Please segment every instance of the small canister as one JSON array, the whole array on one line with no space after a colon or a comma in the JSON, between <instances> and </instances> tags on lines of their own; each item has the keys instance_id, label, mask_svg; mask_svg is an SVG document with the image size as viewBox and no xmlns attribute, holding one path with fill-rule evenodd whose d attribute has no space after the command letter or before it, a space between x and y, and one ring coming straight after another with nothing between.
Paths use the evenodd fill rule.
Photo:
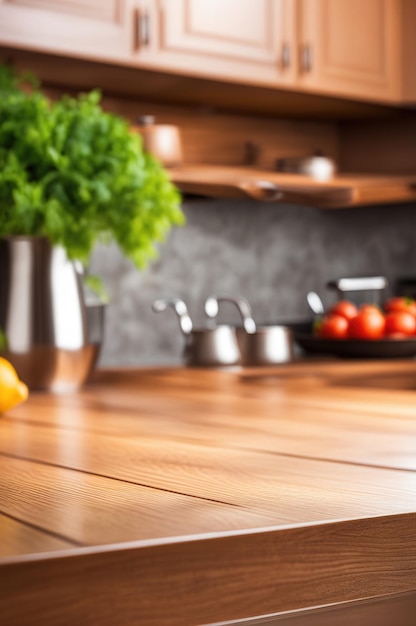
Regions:
<instances>
[{"instance_id":1,"label":"small canister","mask_svg":"<svg viewBox=\"0 0 416 626\"><path fill-rule=\"evenodd\" d=\"M138 126L133 128L142 136L144 150L152 154L167 167L178 165L182 162L182 149L179 128L173 125L159 124L155 124L155 118L150 115L138 117Z\"/></svg>"}]
</instances>

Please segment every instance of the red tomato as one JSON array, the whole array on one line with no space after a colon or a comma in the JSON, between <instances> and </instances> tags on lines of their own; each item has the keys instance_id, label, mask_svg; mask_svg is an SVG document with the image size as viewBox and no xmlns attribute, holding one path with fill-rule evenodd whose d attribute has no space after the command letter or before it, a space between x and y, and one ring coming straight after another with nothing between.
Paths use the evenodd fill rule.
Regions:
<instances>
[{"instance_id":1,"label":"red tomato","mask_svg":"<svg viewBox=\"0 0 416 626\"><path fill-rule=\"evenodd\" d=\"M330 314L340 315L344 317L349 320L356 316L358 312L358 310L355 304L347 300L343 300L336 303L330 310Z\"/></svg>"},{"instance_id":2,"label":"red tomato","mask_svg":"<svg viewBox=\"0 0 416 626\"><path fill-rule=\"evenodd\" d=\"M375 305L364 305L359 311L356 317L349 321L348 334L349 338L372 340L383 338L385 329L385 317L381 311Z\"/></svg>"},{"instance_id":3,"label":"red tomato","mask_svg":"<svg viewBox=\"0 0 416 626\"><path fill-rule=\"evenodd\" d=\"M340 315L329 314L323 318L317 330L318 336L322 338L339 339L343 339L347 338L348 334L348 320L344 317Z\"/></svg>"},{"instance_id":4,"label":"red tomato","mask_svg":"<svg viewBox=\"0 0 416 626\"><path fill-rule=\"evenodd\" d=\"M386 315L385 335L391 337L397 333L400 333L407 336L416 334L416 318L411 314L407 312L399 311L392 311Z\"/></svg>"},{"instance_id":5,"label":"red tomato","mask_svg":"<svg viewBox=\"0 0 416 626\"><path fill-rule=\"evenodd\" d=\"M411 314L416 317L416 302L414 299L407 297L396 297L388 300L384 305L385 311L389 313L395 311L402 312L406 312Z\"/></svg>"}]
</instances>

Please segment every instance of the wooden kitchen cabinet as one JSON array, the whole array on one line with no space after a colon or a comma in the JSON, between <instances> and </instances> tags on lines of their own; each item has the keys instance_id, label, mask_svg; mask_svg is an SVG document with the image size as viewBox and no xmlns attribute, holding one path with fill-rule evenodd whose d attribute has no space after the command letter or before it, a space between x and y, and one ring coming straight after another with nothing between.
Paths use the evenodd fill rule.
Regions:
<instances>
[{"instance_id":1,"label":"wooden kitchen cabinet","mask_svg":"<svg viewBox=\"0 0 416 626\"><path fill-rule=\"evenodd\" d=\"M304 88L333 95L359 99L363 98L378 101L397 101L400 97L400 14L401 4L396 0L300 0L300 43L300 67L299 84Z\"/></svg>"},{"instance_id":2,"label":"wooden kitchen cabinet","mask_svg":"<svg viewBox=\"0 0 416 626\"><path fill-rule=\"evenodd\" d=\"M402 79L403 83L402 96L402 100L413 105L416 101L416 74L414 60L416 57L416 2L413 0L402 0L402 30L401 47L402 69Z\"/></svg>"},{"instance_id":3,"label":"wooden kitchen cabinet","mask_svg":"<svg viewBox=\"0 0 416 626\"><path fill-rule=\"evenodd\" d=\"M149 65L216 79L225 79L247 83L265 84L272 86L294 82L296 71L296 48L293 44L295 32L295 0L156 0L148 3L150 18L154 25L149 50L140 49L136 56L139 63L145 62Z\"/></svg>"},{"instance_id":4,"label":"wooden kitchen cabinet","mask_svg":"<svg viewBox=\"0 0 416 626\"><path fill-rule=\"evenodd\" d=\"M0 0L0 45L44 51L142 68L156 71L273 88L282 88L359 100L399 103L402 97L402 60L400 34L403 0Z\"/></svg>"},{"instance_id":5,"label":"wooden kitchen cabinet","mask_svg":"<svg viewBox=\"0 0 416 626\"><path fill-rule=\"evenodd\" d=\"M148 0L150 18L154 25L152 36L153 41L146 55L140 48L137 58L138 62L165 69L218 79L225 79L278 87L287 86L299 91L308 91L353 99L366 99L378 102L399 102L401 94L401 59L399 52L402 0Z\"/></svg>"},{"instance_id":6,"label":"wooden kitchen cabinet","mask_svg":"<svg viewBox=\"0 0 416 626\"><path fill-rule=\"evenodd\" d=\"M36 50L119 63L159 71L169 71L217 79L275 86L282 83L293 83L295 75L295 50L293 46L295 27L294 0L66 0L0 0L0 45Z\"/></svg>"},{"instance_id":7,"label":"wooden kitchen cabinet","mask_svg":"<svg viewBox=\"0 0 416 626\"><path fill-rule=\"evenodd\" d=\"M126 61L130 53L131 28L129 3L123 0L0 0L0 43L5 46L34 49L41 51L87 58L120 62Z\"/></svg>"}]
</instances>

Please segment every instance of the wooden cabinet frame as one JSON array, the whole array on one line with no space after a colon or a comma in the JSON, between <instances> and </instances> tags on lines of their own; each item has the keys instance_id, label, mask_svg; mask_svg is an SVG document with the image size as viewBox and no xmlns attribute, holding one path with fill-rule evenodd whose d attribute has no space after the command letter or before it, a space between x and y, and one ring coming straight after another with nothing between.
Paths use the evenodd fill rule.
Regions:
<instances>
[{"instance_id":1,"label":"wooden cabinet frame","mask_svg":"<svg viewBox=\"0 0 416 626\"><path fill-rule=\"evenodd\" d=\"M0 45L30 49L157 71L242 84L324 94L351 99L387 103L399 103L403 94L400 47L401 11L406 0L365 0L365 4L355 0L86 0L82 3L71 0L0 0ZM359 51L349 47L349 39L355 32L359 40ZM356 16L356 7L365 6L365 12Z\"/></svg>"}]
</instances>

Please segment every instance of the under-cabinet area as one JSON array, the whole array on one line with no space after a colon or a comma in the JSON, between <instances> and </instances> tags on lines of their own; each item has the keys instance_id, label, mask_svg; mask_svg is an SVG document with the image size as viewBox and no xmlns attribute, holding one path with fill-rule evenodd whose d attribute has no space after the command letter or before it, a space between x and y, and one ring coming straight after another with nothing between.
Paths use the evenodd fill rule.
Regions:
<instances>
[{"instance_id":1,"label":"under-cabinet area","mask_svg":"<svg viewBox=\"0 0 416 626\"><path fill-rule=\"evenodd\" d=\"M184 193L223 198L253 198L330 208L408 201L416 199L416 182L412 148L406 149L399 169L395 155L403 140L408 146L416 115L411 108L413 76L409 55L412 50L412 7L407 0L261 0L118 0L73 2L69 0L0 1L0 53L3 60L25 69L33 69L47 88L80 90L98 87L111 96L117 94L122 99L108 98L109 107L127 116L133 124L140 114L156 114L158 123L177 124L182 132L183 160L172 172L172 179ZM273 172L279 159L316 156L332 157L337 174L330 182ZM370 135L365 125L344 127L345 120L376 120L376 137ZM379 150L377 134L390 137L383 150ZM224 111L246 115L246 119L221 116ZM393 137L388 128L400 121L400 132ZM279 120L299 120L289 127ZM194 166L216 165L222 170ZM308 121L319 118L320 128ZM329 150L327 138L333 137Z\"/></svg>"},{"instance_id":2,"label":"under-cabinet area","mask_svg":"<svg viewBox=\"0 0 416 626\"><path fill-rule=\"evenodd\" d=\"M167 164L173 181L183 193L216 198L249 198L266 201L306 205L326 209L413 201L416 197L415 141L413 137L416 126L416 112L406 108L371 104L308 94L265 91L269 100L254 86L243 87L225 83L226 88L235 87L237 91L230 93L218 82L174 76L130 68L119 68L102 63L0 47L0 59L20 70L33 71L40 79L47 94L53 99L66 92L73 93L98 87L104 93L103 107L125 117L131 122L132 132L142 132L137 121L152 116L156 125L172 125L178 128L182 156L176 162ZM329 177L303 175L280 169L279 163L289 159L309 159L317 156L330 159L333 169Z\"/></svg>"},{"instance_id":3,"label":"under-cabinet area","mask_svg":"<svg viewBox=\"0 0 416 626\"><path fill-rule=\"evenodd\" d=\"M248 84L385 103L400 103L414 99L413 78L405 68L414 36L413 8L408 0L256 0L118 0L76 2L69 0L1 0L0 5L0 44L135 67L244 84Z\"/></svg>"}]
</instances>

